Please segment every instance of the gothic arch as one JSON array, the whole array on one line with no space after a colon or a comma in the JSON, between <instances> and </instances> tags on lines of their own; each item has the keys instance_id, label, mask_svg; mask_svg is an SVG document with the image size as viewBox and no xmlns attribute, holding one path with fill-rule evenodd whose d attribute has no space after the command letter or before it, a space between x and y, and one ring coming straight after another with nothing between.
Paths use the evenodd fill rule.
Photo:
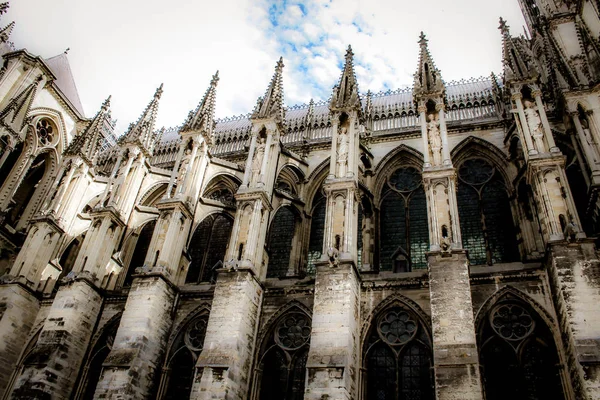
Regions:
<instances>
[{"instance_id":1,"label":"gothic arch","mask_svg":"<svg viewBox=\"0 0 600 400\"><path fill-rule=\"evenodd\" d=\"M304 175L297 166L288 163L279 169L275 182L275 188L285 191L289 191L294 195L298 196L300 193L300 186L304 181Z\"/></svg>"},{"instance_id":2,"label":"gothic arch","mask_svg":"<svg viewBox=\"0 0 600 400\"><path fill-rule=\"evenodd\" d=\"M366 344L366 340L374 320L384 310L396 306L403 306L408 308L416 314L427 329L427 331L430 341L432 340L431 335L431 319L415 301L399 293L395 293L383 299L377 306L375 306L363 323L361 328L361 332L360 336L362 345ZM363 352L367 349L363 348Z\"/></svg>"},{"instance_id":3,"label":"gothic arch","mask_svg":"<svg viewBox=\"0 0 600 400\"><path fill-rule=\"evenodd\" d=\"M405 145L401 144L385 156L376 168L374 173L375 181L373 188L374 198L374 202L378 207L381 200L381 194L387 178L397 169L403 167L411 167L416 169L417 171L422 172L423 166L423 159L422 154L412 148Z\"/></svg>"},{"instance_id":4,"label":"gothic arch","mask_svg":"<svg viewBox=\"0 0 600 400\"><path fill-rule=\"evenodd\" d=\"M237 192L237 188L241 185L241 180L234 174L227 171L219 171L214 174L206 179L207 184L203 186L202 193L203 198L218 185L224 185Z\"/></svg>"},{"instance_id":5,"label":"gothic arch","mask_svg":"<svg viewBox=\"0 0 600 400\"><path fill-rule=\"evenodd\" d=\"M204 314L210 315L211 307L209 303L202 303L195 308L191 311L176 325L174 325L167 341L167 346L165 354L167 354L163 363L166 366L170 358L169 355L172 351L172 347L177 336L181 331L189 322L195 318Z\"/></svg>"},{"instance_id":6,"label":"gothic arch","mask_svg":"<svg viewBox=\"0 0 600 400\"><path fill-rule=\"evenodd\" d=\"M312 171L307 180L308 184L305 191L306 195L306 203L305 210L312 210L314 207L314 199L318 191L321 190L324 181L329 173L330 161L330 157L328 157L322 162Z\"/></svg>"},{"instance_id":7,"label":"gothic arch","mask_svg":"<svg viewBox=\"0 0 600 400\"><path fill-rule=\"evenodd\" d=\"M283 315L291 310L296 309L304 313L311 318L312 314L312 310L303 303L298 300L293 299L281 307L267 319L258 333L256 343L260 344L256 349L260 349L264 342L267 335L279 318L281 318Z\"/></svg>"},{"instance_id":8,"label":"gothic arch","mask_svg":"<svg viewBox=\"0 0 600 400\"><path fill-rule=\"evenodd\" d=\"M160 200L166 191L169 181L167 180L162 180L155 183L148 188L143 193L140 197L138 203L143 206L151 206L155 203Z\"/></svg>"},{"instance_id":9,"label":"gothic arch","mask_svg":"<svg viewBox=\"0 0 600 400\"><path fill-rule=\"evenodd\" d=\"M53 121L59 130L59 139L55 146L60 154L67 148L68 144L68 134L65 121L61 113L53 109L45 107L39 107L29 110L29 117L31 121L29 125L32 127L35 127L37 122L43 118L47 118Z\"/></svg>"},{"instance_id":10,"label":"gothic arch","mask_svg":"<svg viewBox=\"0 0 600 400\"><path fill-rule=\"evenodd\" d=\"M457 167L469 158L482 158L493 164L501 174L503 178L508 190L510 190L509 186L513 179L516 173L510 166L508 156L501 150L493 144L483 139L473 136L469 136L453 148L451 152L451 158L454 166Z\"/></svg>"}]
</instances>

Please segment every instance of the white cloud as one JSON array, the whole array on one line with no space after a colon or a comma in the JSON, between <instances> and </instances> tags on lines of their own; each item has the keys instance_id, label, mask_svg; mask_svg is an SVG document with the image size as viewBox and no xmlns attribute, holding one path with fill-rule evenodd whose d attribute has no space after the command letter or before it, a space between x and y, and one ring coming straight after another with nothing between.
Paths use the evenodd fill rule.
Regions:
<instances>
[{"instance_id":1,"label":"white cloud","mask_svg":"<svg viewBox=\"0 0 600 400\"><path fill-rule=\"evenodd\" d=\"M303 1L239 0L199 1L173 0L166 4L159 0L106 0L102 3L77 0L50 2L42 0L13 0L3 23L13 19L17 22L12 39L18 45L47 58L70 48L69 58L86 114L92 116L108 94L113 94L113 115L119 119L119 129L124 130L130 122L135 121L160 83L166 83L157 124L169 126L180 124L202 97L213 73L219 68L221 78L218 89L217 114L223 116L250 112L270 81L276 61L283 54L285 62L284 82L287 103L304 102L311 98L326 99L337 81L347 45L352 44L355 55L356 72L361 91L377 91L411 84L417 61L419 31L427 32L432 54L446 81L484 75L501 70L500 35L496 28L499 15L508 19L518 34L523 23L517 0L504 1L456 0L450 4L443 0L433 0L428 3L391 0L315 0Z\"/></svg>"}]
</instances>

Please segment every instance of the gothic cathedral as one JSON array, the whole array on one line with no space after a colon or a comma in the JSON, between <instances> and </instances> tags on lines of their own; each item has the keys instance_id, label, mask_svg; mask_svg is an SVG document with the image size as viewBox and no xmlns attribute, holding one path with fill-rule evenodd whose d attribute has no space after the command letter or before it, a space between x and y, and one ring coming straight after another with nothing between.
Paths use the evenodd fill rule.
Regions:
<instances>
[{"instance_id":1,"label":"gothic cathedral","mask_svg":"<svg viewBox=\"0 0 600 400\"><path fill-rule=\"evenodd\" d=\"M92 119L84 116L66 53L45 60L9 42L14 22L0 30L0 399L391 400L600 400L600 175L600 2L591 0L519 0L531 35L514 37L501 19L503 75L446 82L422 33L412 88L377 93L361 92L355 75L352 48L348 46L341 75L328 100L293 106L284 103L283 58L277 61L273 76L251 114L215 120L219 75L215 73L199 103L178 128L155 129L163 87L158 87L138 119L117 140L108 97Z\"/></svg>"}]
</instances>

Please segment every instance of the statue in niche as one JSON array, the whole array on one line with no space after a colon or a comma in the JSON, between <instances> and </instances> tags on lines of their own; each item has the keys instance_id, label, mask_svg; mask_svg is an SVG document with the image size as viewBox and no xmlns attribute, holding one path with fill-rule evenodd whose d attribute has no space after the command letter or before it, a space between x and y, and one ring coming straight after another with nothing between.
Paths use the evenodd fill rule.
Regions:
<instances>
[{"instance_id":1,"label":"statue in niche","mask_svg":"<svg viewBox=\"0 0 600 400\"><path fill-rule=\"evenodd\" d=\"M544 136L542 122L538 112L531 101L526 100L524 103L525 108L524 112L527 120L527 125L529 129L530 133L534 140L535 146L540 153L547 152L544 144L543 137Z\"/></svg>"},{"instance_id":2,"label":"statue in niche","mask_svg":"<svg viewBox=\"0 0 600 400\"><path fill-rule=\"evenodd\" d=\"M597 150L597 146L593 137L591 133L589 122L585 113L582 117L581 113L579 117L587 145L593 150L594 163L598 161Z\"/></svg>"},{"instance_id":3,"label":"statue in niche","mask_svg":"<svg viewBox=\"0 0 600 400\"><path fill-rule=\"evenodd\" d=\"M191 157L191 149L187 148L183 157L180 164L179 173L177 177L176 183L177 187L177 192L178 194L182 193L184 189L184 185Z\"/></svg>"},{"instance_id":4,"label":"statue in niche","mask_svg":"<svg viewBox=\"0 0 600 400\"><path fill-rule=\"evenodd\" d=\"M434 114L429 114L429 120L427 124L428 136L433 159L433 166L440 165L442 164L441 155L442 143L440 130L439 128L439 124Z\"/></svg>"},{"instance_id":5,"label":"statue in niche","mask_svg":"<svg viewBox=\"0 0 600 400\"><path fill-rule=\"evenodd\" d=\"M261 171L263 159L265 154L266 144L265 145L266 140L261 134L257 138L256 147L254 152L251 170L252 172L252 183L256 184L259 182Z\"/></svg>"},{"instance_id":6,"label":"statue in niche","mask_svg":"<svg viewBox=\"0 0 600 400\"><path fill-rule=\"evenodd\" d=\"M337 163L338 167L337 176L342 177L346 176L348 157L348 138L347 127L342 126L339 130L337 141Z\"/></svg>"}]
</instances>

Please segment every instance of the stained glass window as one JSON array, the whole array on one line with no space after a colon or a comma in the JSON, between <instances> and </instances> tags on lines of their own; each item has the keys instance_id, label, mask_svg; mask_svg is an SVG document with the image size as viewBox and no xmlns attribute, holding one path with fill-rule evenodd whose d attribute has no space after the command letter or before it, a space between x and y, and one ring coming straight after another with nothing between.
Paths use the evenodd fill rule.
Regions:
<instances>
[{"instance_id":1,"label":"stained glass window","mask_svg":"<svg viewBox=\"0 0 600 400\"><path fill-rule=\"evenodd\" d=\"M424 330L413 313L401 307L396 307L386 311L378 317L369 339L366 361L367 375L367 399L388 400L420 400L433 399L433 393L431 367L432 367L431 353L427 345L428 339Z\"/></svg>"},{"instance_id":2,"label":"stained glass window","mask_svg":"<svg viewBox=\"0 0 600 400\"><path fill-rule=\"evenodd\" d=\"M267 272L267 278L280 277L286 276L290 265L290 258L292 250L292 245L295 233L296 218L292 210L288 207L281 207L277 212L271 224L268 243L269 255L269 260Z\"/></svg>"},{"instance_id":3,"label":"stained glass window","mask_svg":"<svg viewBox=\"0 0 600 400\"><path fill-rule=\"evenodd\" d=\"M429 239L426 198L421 183L421 174L414 168L409 167L396 170L389 178L386 186L381 204L380 223L379 269L383 271L406 272L413 269L426 268L427 264L425 254L429 249Z\"/></svg>"},{"instance_id":4,"label":"stained glass window","mask_svg":"<svg viewBox=\"0 0 600 400\"><path fill-rule=\"evenodd\" d=\"M326 205L325 200L321 199L316 205L313 210L311 223L309 247L308 260L307 274L311 276L315 276L315 264L322 255L325 223Z\"/></svg>"},{"instance_id":5,"label":"stained glass window","mask_svg":"<svg viewBox=\"0 0 600 400\"><path fill-rule=\"evenodd\" d=\"M131 286L133 279L132 275L135 273L135 269L143 266L150 244L156 223L155 219L145 224L140 233L133 254L123 285L125 287Z\"/></svg>"},{"instance_id":6,"label":"stained glass window","mask_svg":"<svg viewBox=\"0 0 600 400\"><path fill-rule=\"evenodd\" d=\"M191 261L186 278L186 283L210 282L214 280L215 276L215 269L219 264L219 262L223 262L233 226L232 220L224 214L213 214L204 219L197 227L188 247L188 251L191 258Z\"/></svg>"},{"instance_id":7,"label":"stained glass window","mask_svg":"<svg viewBox=\"0 0 600 400\"><path fill-rule=\"evenodd\" d=\"M527 306L511 302L505 302L498 305L491 310L486 321L482 327L481 338L482 347L480 353L486 396L490 400L510 399L521 400L564 400L564 395L561 383L558 355L551 333L543 321Z\"/></svg>"},{"instance_id":8,"label":"stained glass window","mask_svg":"<svg viewBox=\"0 0 600 400\"><path fill-rule=\"evenodd\" d=\"M463 247L469 251L470 262L475 265L518 261L519 255L510 205L504 182L498 171L484 159L469 159L462 163L458 171L459 181L457 197Z\"/></svg>"}]
</instances>

